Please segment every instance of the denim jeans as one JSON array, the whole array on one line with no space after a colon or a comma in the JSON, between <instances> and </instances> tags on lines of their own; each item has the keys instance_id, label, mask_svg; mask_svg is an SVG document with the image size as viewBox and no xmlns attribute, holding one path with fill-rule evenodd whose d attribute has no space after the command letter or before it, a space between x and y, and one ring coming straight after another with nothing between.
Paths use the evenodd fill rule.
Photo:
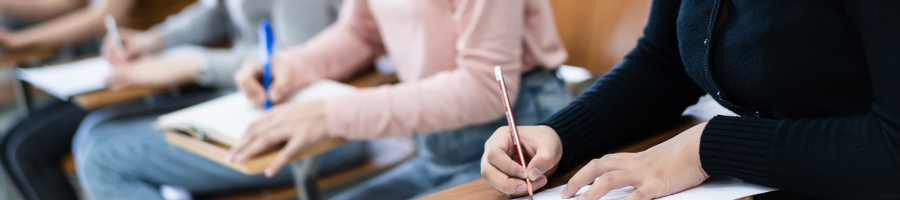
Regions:
<instances>
[{"instance_id":1,"label":"denim jeans","mask_svg":"<svg viewBox=\"0 0 900 200\"><path fill-rule=\"evenodd\" d=\"M77 132L73 144L79 182L86 196L91 199L103 200L108 199L163 199L158 189L163 185L182 188L194 194L200 194L253 189L289 184L293 181L290 168L286 167L272 178L267 178L263 175L246 175L167 143L162 131L154 129L152 124L159 115L219 96L206 94L180 98L157 100L152 106L141 102L98 110L88 115ZM325 174L349 168L363 162L368 156L366 142L353 142L321 155L317 168L319 174Z\"/></svg>"},{"instance_id":2,"label":"denim jeans","mask_svg":"<svg viewBox=\"0 0 900 200\"><path fill-rule=\"evenodd\" d=\"M494 131L501 126L508 125L505 116L494 121L458 129L427 134L420 134L416 137L417 145L417 156L411 160L333 198L335 200L396 199L414 199L480 178L480 159L484 151L484 144ZM513 110L517 125L533 125L548 117L568 104L572 98L562 81L558 79L553 71L537 69L523 75L518 101L514 103Z\"/></svg>"}]
</instances>

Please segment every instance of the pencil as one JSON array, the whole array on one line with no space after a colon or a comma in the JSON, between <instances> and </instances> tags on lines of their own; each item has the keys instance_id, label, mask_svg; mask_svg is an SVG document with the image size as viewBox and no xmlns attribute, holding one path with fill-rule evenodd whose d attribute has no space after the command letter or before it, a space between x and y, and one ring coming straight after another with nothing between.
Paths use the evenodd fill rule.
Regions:
<instances>
[{"instance_id":1,"label":"pencil","mask_svg":"<svg viewBox=\"0 0 900 200\"><path fill-rule=\"evenodd\" d=\"M523 168L527 169L524 155L522 150L520 141L516 126L515 121L511 108L508 95L507 89L506 89L502 73L502 70L500 66L495 66L494 69L495 76L501 91L501 94L505 110L505 114L507 119L510 131L514 142L516 153L518 160L520 164ZM526 177L526 186L529 194L529 198L533 199L533 195L532 184L530 180Z\"/></svg>"}]
</instances>

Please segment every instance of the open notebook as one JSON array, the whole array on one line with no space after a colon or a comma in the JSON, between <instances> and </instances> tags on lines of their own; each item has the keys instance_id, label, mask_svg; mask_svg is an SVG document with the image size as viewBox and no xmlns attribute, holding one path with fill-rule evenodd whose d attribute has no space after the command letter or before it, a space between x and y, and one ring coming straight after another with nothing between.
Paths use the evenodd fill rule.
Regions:
<instances>
[{"instance_id":1,"label":"open notebook","mask_svg":"<svg viewBox=\"0 0 900 200\"><path fill-rule=\"evenodd\" d=\"M161 116L157 120L156 127L165 130L187 133L228 146L232 146L240 140L251 123L262 117L266 111L259 107L254 106L243 93L237 92ZM323 80L312 84L294 95L289 102L307 102L319 100L335 96L349 94L356 91L356 87L329 80Z\"/></svg>"},{"instance_id":2,"label":"open notebook","mask_svg":"<svg viewBox=\"0 0 900 200\"><path fill-rule=\"evenodd\" d=\"M659 200L731 200L772 191L776 189L744 182L738 179L726 177L715 177L707 180L702 184L684 191L661 198L656 198ZM560 195L566 185L562 185L554 188L548 189L539 193L535 193L534 200L561 200ZM612 190L599 200L619 200L623 199L633 192L635 188L628 186L623 188ZM572 199L574 199L587 191L590 185L580 189ZM529 197L521 197L514 200L525 200Z\"/></svg>"}]
</instances>

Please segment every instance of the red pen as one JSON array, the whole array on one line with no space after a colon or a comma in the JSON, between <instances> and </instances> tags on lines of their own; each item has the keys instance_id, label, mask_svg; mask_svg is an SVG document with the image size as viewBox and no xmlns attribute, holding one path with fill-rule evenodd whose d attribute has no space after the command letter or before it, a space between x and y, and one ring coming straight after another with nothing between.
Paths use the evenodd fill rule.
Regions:
<instances>
[{"instance_id":1,"label":"red pen","mask_svg":"<svg viewBox=\"0 0 900 200\"><path fill-rule=\"evenodd\" d=\"M522 150L520 141L511 107L506 87L504 81L501 66L495 66L494 69L495 76L501 91L501 94L505 110L505 114L508 122L509 127L515 146L516 153L520 164L523 168L527 169L524 155ZM533 200L532 182L526 177L526 185L529 195L529 197Z\"/></svg>"}]
</instances>

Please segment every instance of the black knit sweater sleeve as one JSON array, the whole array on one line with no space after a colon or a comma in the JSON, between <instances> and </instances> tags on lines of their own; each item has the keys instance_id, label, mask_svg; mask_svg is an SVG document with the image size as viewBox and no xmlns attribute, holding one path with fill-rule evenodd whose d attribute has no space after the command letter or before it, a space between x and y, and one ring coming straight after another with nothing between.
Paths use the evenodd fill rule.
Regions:
<instances>
[{"instance_id":1,"label":"black knit sweater sleeve","mask_svg":"<svg viewBox=\"0 0 900 200\"><path fill-rule=\"evenodd\" d=\"M644 30L644 36L640 38L636 47L618 65L592 85L590 89L576 99L565 108L539 124L548 125L558 132L563 144L563 156L558 169L565 171L578 161L594 156L599 152L607 151L619 146L625 142L638 138L678 118L685 108L697 102L704 92L687 74L680 58L676 33L676 23L680 1L653 1L650 18Z\"/></svg>"},{"instance_id":2,"label":"black knit sweater sleeve","mask_svg":"<svg viewBox=\"0 0 900 200\"><path fill-rule=\"evenodd\" d=\"M709 175L726 175L811 196L842 199L896 199L900 198L900 148L900 80L900 11L900 1L886 1L867 0L863 1L846 1L844 6L848 15L861 35L871 76L874 97L870 112L860 116L843 116L803 119L785 119L779 120L742 117L716 117L707 124L701 139L700 154L703 168Z\"/></svg>"}]
</instances>

